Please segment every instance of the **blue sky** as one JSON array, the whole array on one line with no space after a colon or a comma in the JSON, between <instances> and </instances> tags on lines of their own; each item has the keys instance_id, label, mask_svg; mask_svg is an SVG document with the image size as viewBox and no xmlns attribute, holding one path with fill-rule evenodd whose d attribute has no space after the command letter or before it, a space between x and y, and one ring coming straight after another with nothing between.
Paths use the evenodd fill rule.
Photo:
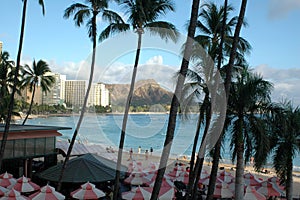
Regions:
<instances>
[{"instance_id":1,"label":"blue sky","mask_svg":"<svg viewBox=\"0 0 300 200\"><path fill-rule=\"evenodd\" d=\"M249 26L242 29L242 36L250 42L253 48L252 52L248 59L250 66L254 68L266 78L274 82L276 94L276 98L288 97L290 99L294 100L296 104L300 104L300 95L296 86L300 83L300 28L298 20L300 17L300 0L267 0L257 1L249 1L246 13L246 18ZM28 4L23 52L22 57L23 62L29 62L34 59L44 59L58 72L67 74L70 78L74 78L74 71L78 71L83 61L87 58L91 51L91 43L87 36L87 29L84 27L79 28L74 26L74 22L70 19L63 19L64 10L75 1L71 0L44 0L46 9L46 14L43 18L40 6L37 0L29 0ZM16 58L19 35L22 6L22 0L1 0L0 23L0 39L3 43L3 49L9 52L12 59ZM163 20L169 21L175 24L182 34L186 35L185 24L190 15L191 0L175 0L176 12L168 14ZM175 57L163 51L149 51L143 54L141 58L141 63L144 64L151 59L156 58L155 62L171 66L178 66L180 63L180 59L174 59ZM118 63L125 66L134 61L129 58L132 53L126 56L120 56ZM238 12L241 1L230 1ZM104 54L114 52L117 47L113 49L103 50ZM99 29L103 28L103 23L99 18ZM110 9L117 10L122 13L114 4ZM127 42L122 42L117 45L123 45Z\"/></svg>"}]
</instances>

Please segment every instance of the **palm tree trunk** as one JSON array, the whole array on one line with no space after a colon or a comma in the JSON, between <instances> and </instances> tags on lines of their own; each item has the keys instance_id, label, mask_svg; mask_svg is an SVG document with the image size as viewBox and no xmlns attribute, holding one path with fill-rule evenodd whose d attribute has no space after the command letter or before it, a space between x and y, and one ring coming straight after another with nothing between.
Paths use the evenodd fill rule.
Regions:
<instances>
[{"instance_id":1,"label":"palm tree trunk","mask_svg":"<svg viewBox=\"0 0 300 200\"><path fill-rule=\"evenodd\" d=\"M197 195L198 185L198 184L201 174L204 161L206 145L206 139L210 125L211 119L211 112L210 108L209 108L206 113L206 121L204 133L202 138L201 145L199 149L196 163L195 168L195 173L193 174L197 175L194 177L193 184L194 182L192 193L192 199L195 199ZM206 93L206 98L205 96L206 101L209 101L209 93Z\"/></svg>"},{"instance_id":2,"label":"palm tree trunk","mask_svg":"<svg viewBox=\"0 0 300 200\"><path fill-rule=\"evenodd\" d=\"M244 176L243 178L244 172L244 155L243 157L244 151L244 146L243 142L239 142L237 148L236 172L235 179L235 199L240 200L242 200L244 196Z\"/></svg>"},{"instance_id":3,"label":"palm tree trunk","mask_svg":"<svg viewBox=\"0 0 300 200\"><path fill-rule=\"evenodd\" d=\"M227 18L227 14L228 0L225 0L224 3L224 12L222 28L221 32L221 36L219 52L218 57L217 69L220 71L223 58L223 45L225 36L226 22Z\"/></svg>"},{"instance_id":4,"label":"palm tree trunk","mask_svg":"<svg viewBox=\"0 0 300 200\"><path fill-rule=\"evenodd\" d=\"M227 100L228 101L232 76L232 70L236 56L236 54L237 46L239 42L239 37L241 29L243 24L246 8L247 4L247 0L242 0L239 16L234 35L233 42L230 55L229 61L228 65L226 69L225 88Z\"/></svg>"},{"instance_id":5,"label":"palm tree trunk","mask_svg":"<svg viewBox=\"0 0 300 200\"><path fill-rule=\"evenodd\" d=\"M34 84L32 94L30 106L26 116L22 124L22 125L26 125L25 124L31 112L34 99L36 87L36 84Z\"/></svg>"},{"instance_id":6,"label":"palm tree trunk","mask_svg":"<svg viewBox=\"0 0 300 200\"><path fill-rule=\"evenodd\" d=\"M176 87L175 92L172 99L168 125L167 132L164 144L164 146L160 162L159 168L151 197L151 200L157 200L166 168L173 140L176 122L177 114L179 103L179 99L181 99L182 93L182 88L184 83L188 68L191 55L193 40L195 33L196 26L199 8L200 0L193 0L189 27L188 30L188 37L186 43L184 54L181 65L180 74L178 78Z\"/></svg>"},{"instance_id":7,"label":"palm tree trunk","mask_svg":"<svg viewBox=\"0 0 300 200\"><path fill-rule=\"evenodd\" d=\"M188 196L187 194L186 199L189 199L189 196L191 196L192 186L193 188L195 177L195 170L196 166L194 166L195 162L196 147L197 147L198 140L200 133L202 117L201 110L200 111L198 118L196 132L194 139L194 141L192 151L190 163L189 181L188 184ZM198 162L198 159L197 160ZM197 165L197 162L196 163Z\"/></svg>"},{"instance_id":8,"label":"palm tree trunk","mask_svg":"<svg viewBox=\"0 0 300 200\"><path fill-rule=\"evenodd\" d=\"M206 200L213 200L213 195L215 187L217 175L218 167L219 166L220 154L221 149L222 137L220 137L215 146L214 149L213 159L212 164L210 178L207 194L207 196Z\"/></svg>"},{"instance_id":9,"label":"palm tree trunk","mask_svg":"<svg viewBox=\"0 0 300 200\"><path fill-rule=\"evenodd\" d=\"M86 107L90 91L93 80L94 70L95 61L96 51L96 47L97 43L96 38L96 15L94 15L92 19L92 29L93 39L92 37L93 45L92 60L88 85L83 104L80 116L73 134L72 139L69 146L60 174L58 184L58 188L56 188L60 191L61 190L62 182L63 175L66 168L67 162L68 162L77 136L86 110Z\"/></svg>"},{"instance_id":10,"label":"palm tree trunk","mask_svg":"<svg viewBox=\"0 0 300 200\"><path fill-rule=\"evenodd\" d=\"M21 24L21 28L19 44L18 52L17 56L16 67L14 77L14 82L11 95L10 100L8 111L8 114L6 120L5 128L3 134L0 152L0 169L1 171L4 152L5 148L9 131L10 123L14 105L14 96L16 91L16 87L18 83L18 78L20 66L21 55L23 43L24 33L25 28L25 24L27 5L27 0L24 0L23 2L22 19Z\"/></svg>"},{"instance_id":11,"label":"palm tree trunk","mask_svg":"<svg viewBox=\"0 0 300 200\"><path fill-rule=\"evenodd\" d=\"M116 173L115 178L114 189L113 198L114 200L118 200L120 184L120 175L122 156L126 131L128 116L129 111L131 102L133 95L134 90L135 82L139 60L141 47L142 39L142 29L138 30L138 41L136 54L134 67L133 70L130 88L126 103L124 115L122 125L121 135L119 145L118 156Z\"/></svg>"},{"instance_id":12,"label":"palm tree trunk","mask_svg":"<svg viewBox=\"0 0 300 200\"><path fill-rule=\"evenodd\" d=\"M291 155L288 160L288 165L287 163L288 167L287 172L286 189L286 196L287 200L292 200L293 198L293 174L292 176L293 170L293 160Z\"/></svg>"}]
</instances>

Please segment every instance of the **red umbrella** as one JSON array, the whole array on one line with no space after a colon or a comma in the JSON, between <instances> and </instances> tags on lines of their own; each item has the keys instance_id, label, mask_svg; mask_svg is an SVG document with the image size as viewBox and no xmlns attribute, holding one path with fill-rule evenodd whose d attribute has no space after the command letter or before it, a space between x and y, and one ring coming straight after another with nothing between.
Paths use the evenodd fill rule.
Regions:
<instances>
[{"instance_id":1,"label":"red umbrella","mask_svg":"<svg viewBox=\"0 0 300 200\"><path fill-rule=\"evenodd\" d=\"M82 184L80 188L70 193L73 198L84 200L85 199L97 199L106 196L106 194L101 190L95 187L95 185L91 183L87 182L88 183Z\"/></svg>"},{"instance_id":2,"label":"red umbrella","mask_svg":"<svg viewBox=\"0 0 300 200\"><path fill-rule=\"evenodd\" d=\"M132 191L124 192L122 194L122 199L129 200L141 200L148 199L146 200L150 199L151 195L151 192L150 192L146 190L142 187L138 187L131 190Z\"/></svg>"},{"instance_id":3,"label":"red umbrella","mask_svg":"<svg viewBox=\"0 0 300 200\"><path fill-rule=\"evenodd\" d=\"M0 197L5 195L5 193L9 191L8 189L1 186L0 187Z\"/></svg>"},{"instance_id":4,"label":"red umbrella","mask_svg":"<svg viewBox=\"0 0 300 200\"><path fill-rule=\"evenodd\" d=\"M152 187L137 187L128 192L123 192L122 195L122 199L131 200L149 200L151 196L153 189ZM167 200L174 199L175 193L175 191L173 187L161 187L160 190L159 195L158 195L160 200Z\"/></svg>"},{"instance_id":5,"label":"red umbrella","mask_svg":"<svg viewBox=\"0 0 300 200\"><path fill-rule=\"evenodd\" d=\"M275 196L280 196L279 190L278 192L273 186L274 185L270 183L267 181L263 181L265 182L261 182L261 186L257 189L258 192L266 196L266 197Z\"/></svg>"},{"instance_id":6,"label":"red umbrella","mask_svg":"<svg viewBox=\"0 0 300 200\"><path fill-rule=\"evenodd\" d=\"M225 170L221 172L220 171L218 178L224 182L228 183L233 182L231 181L235 178L234 177L231 173L225 171Z\"/></svg>"},{"instance_id":7,"label":"red umbrella","mask_svg":"<svg viewBox=\"0 0 300 200\"><path fill-rule=\"evenodd\" d=\"M42 187L39 192L37 192L29 196L30 199L33 200L64 200L65 198L65 196L60 193L56 191L55 192L55 188L50 186L51 185L47 185L43 187Z\"/></svg>"},{"instance_id":8,"label":"red umbrella","mask_svg":"<svg viewBox=\"0 0 300 200\"><path fill-rule=\"evenodd\" d=\"M0 175L0 186L5 187L7 187L15 184L16 183L16 179L12 177L14 176L13 175L6 172Z\"/></svg>"},{"instance_id":9,"label":"red umbrella","mask_svg":"<svg viewBox=\"0 0 300 200\"><path fill-rule=\"evenodd\" d=\"M17 178L17 182L12 188L20 192L24 192L23 193L35 191L40 189L40 186L32 182L30 178L25 178L27 177L23 176L18 179Z\"/></svg>"},{"instance_id":10,"label":"red umbrella","mask_svg":"<svg viewBox=\"0 0 300 200\"><path fill-rule=\"evenodd\" d=\"M147 178L145 173L133 173L123 181L127 184L134 185L142 185L147 183L151 180Z\"/></svg>"},{"instance_id":11,"label":"red umbrella","mask_svg":"<svg viewBox=\"0 0 300 200\"><path fill-rule=\"evenodd\" d=\"M5 196L0 198L0 200L29 200L29 198L21 195L20 192L17 191L13 189L11 190L5 194Z\"/></svg>"},{"instance_id":12,"label":"red umbrella","mask_svg":"<svg viewBox=\"0 0 300 200\"><path fill-rule=\"evenodd\" d=\"M169 173L167 175L174 178L178 177L180 173L185 171L184 168L184 167L177 165L179 166L174 167L172 171Z\"/></svg>"},{"instance_id":13,"label":"red umbrella","mask_svg":"<svg viewBox=\"0 0 300 200\"><path fill-rule=\"evenodd\" d=\"M244 173L244 177L245 185L250 186L259 186L261 182L262 181L258 179L254 174L250 173L246 173L245 175Z\"/></svg>"},{"instance_id":14,"label":"red umbrella","mask_svg":"<svg viewBox=\"0 0 300 200\"><path fill-rule=\"evenodd\" d=\"M183 172L179 174L179 176L174 180L179 181L180 181L184 183L184 184L188 184L189 180L189 173L187 172Z\"/></svg>"},{"instance_id":15,"label":"red umbrella","mask_svg":"<svg viewBox=\"0 0 300 200\"><path fill-rule=\"evenodd\" d=\"M216 198L232 198L234 195L232 191L228 188L228 184L224 183L220 183L222 184L217 184L214 191L213 197Z\"/></svg>"},{"instance_id":16,"label":"red umbrella","mask_svg":"<svg viewBox=\"0 0 300 200\"><path fill-rule=\"evenodd\" d=\"M247 186L246 191L244 196L244 200L265 200L266 198L265 196L255 190L255 188L250 186Z\"/></svg>"}]
</instances>

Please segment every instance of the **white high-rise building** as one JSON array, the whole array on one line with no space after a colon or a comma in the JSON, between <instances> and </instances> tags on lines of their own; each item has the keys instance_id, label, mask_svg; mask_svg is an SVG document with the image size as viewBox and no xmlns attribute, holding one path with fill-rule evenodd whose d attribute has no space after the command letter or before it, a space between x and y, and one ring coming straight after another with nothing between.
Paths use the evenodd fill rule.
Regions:
<instances>
[{"instance_id":1,"label":"white high-rise building","mask_svg":"<svg viewBox=\"0 0 300 200\"><path fill-rule=\"evenodd\" d=\"M107 88L106 89L105 84L101 83L96 83L92 85L89 95L88 104L88 106L93 106L97 105L104 106L104 107L109 105L109 92Z\"/></svg>"},{"instance_id":2,"label":"white high-rise building","mask_svg":"<svg viewBox=\"0 0 300 200\"><path fill-rule=\"evenodd\" d=\"M55 77L55 82L52 87L51 87L49 92L43 94L43 104L52 105L61 105L64 103L65 95L65 87L66 75L62 75L58 73L54 73L50 72L52 73L47 73L47 75L50 75Z\"/></svg>"},{"instance_id":3,"label":"white high-rise building","mask_svg":"<svg viewBox=\"0 0 300 200\"><path fill-rule=\"evenodd\" d=\"M82 80L66 80L65 83L65 102L67 105L68 106L77 106L81 107L83 105L86 89L86 81Z\"/></svg>"}]
</instances>

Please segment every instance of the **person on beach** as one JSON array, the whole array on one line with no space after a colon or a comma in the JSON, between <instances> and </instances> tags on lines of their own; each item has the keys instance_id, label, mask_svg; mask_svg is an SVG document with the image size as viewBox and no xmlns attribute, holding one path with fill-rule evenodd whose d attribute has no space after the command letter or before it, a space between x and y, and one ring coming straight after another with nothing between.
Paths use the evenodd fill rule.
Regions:
<instances>
[{"instance_id":1,"label":"person on beach","mask_svg":"<svg viewBox=\"0 0 300 200\"><path fill-rule=\"evenodd\" d=\"M129 152L129 157L128 161L131 160L133 160L133 149L131 148Z\"/></svg>"},{"instance_id":2,"label":"person on beach","mask_svg":"<svg viewBox=\"0 0 300 200\"><path fill-rule=\"evenodd\" d=\"M146 150L145 153L145 159L148 160L149 154L148 150Z\"/></svg>"},{"instance_id":3,"label":"person on beach","mask_svg":"<svg viewBox=\"0 0 300 200\"><path fill-rule=\"evenodd\" d=\"M152 146L150 149L150 154L152 157L153 150Z\"/></svg>"},{"instance_id":4,"label":"person on beach","mask_svg":"<svg viewBox=\"0 0 300 200\"><path fill-rule=\"evenodd\" d=\"M139 146L138 149L138 154L142 153L141 152L141 146Z\"/></svg>"}]
</instances>

